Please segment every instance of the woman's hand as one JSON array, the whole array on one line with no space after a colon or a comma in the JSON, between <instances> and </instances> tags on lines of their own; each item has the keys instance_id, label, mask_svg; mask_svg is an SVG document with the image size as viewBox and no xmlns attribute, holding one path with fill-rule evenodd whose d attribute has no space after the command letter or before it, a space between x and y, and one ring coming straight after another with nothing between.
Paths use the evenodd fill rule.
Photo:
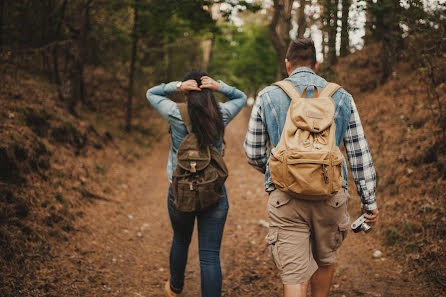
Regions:
<instances>
[{"instance_id":1,"label":"woman's hand","mask_svg":"<svg viewBox=\"0 0 446 297\"><path fill-rule=\"evenodd\" d=\"M201 89L199 88L197 83L196 80L191 79L191 80L184 81L181 83L180 90L182 93L186 94L190 91L201 91Z\"/></svg>"},{"instance_id":2,"label":"woman's hand","mask_svg":"<svg viewBox=\"0 0 446 297\"><path fill-rule=\"evenodd\" d=\"M201 89L206 88L216 91L218 91L220 88L220 83L207 76L202 76L201 79L201 85L200 87Z\"/></svg>"}]
</instances>

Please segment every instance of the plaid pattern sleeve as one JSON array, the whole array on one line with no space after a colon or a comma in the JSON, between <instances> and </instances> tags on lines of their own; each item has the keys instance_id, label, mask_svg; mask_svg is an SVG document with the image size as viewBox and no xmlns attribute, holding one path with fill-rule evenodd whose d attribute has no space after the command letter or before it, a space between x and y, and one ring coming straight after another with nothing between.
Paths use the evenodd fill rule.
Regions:
<instances>
[{"instance_id":1,"label":"plaid pattern sleeve","mask_svg":"<svg viewBox=\"0 0 446 297\"><path fill-rule=\"evenodd\" d=\"M265 174L266 169L267 157L267 144L268 136L266 128L263 121L262 112L260 102L261 98L258 98L255 103L252 110L248 126L248 129L244 143L244 148L249 164L255 168Z\"/></svg>"},{"instance_id":2,"label":"plaid pattern sleeve","mask_svg":"<svg viewBox=\"0 0 446 297\"><path fill-rule=\"evenodd\" d=\"M351 113L348 125L344 138L344 142L350 166L357 190L361 198L361 208L369 210L376 209L377 207L375 194L376 186L376 175L371 153L369 148L355 103L352 97L351 104Z\"/></svg>"}]
</instances>

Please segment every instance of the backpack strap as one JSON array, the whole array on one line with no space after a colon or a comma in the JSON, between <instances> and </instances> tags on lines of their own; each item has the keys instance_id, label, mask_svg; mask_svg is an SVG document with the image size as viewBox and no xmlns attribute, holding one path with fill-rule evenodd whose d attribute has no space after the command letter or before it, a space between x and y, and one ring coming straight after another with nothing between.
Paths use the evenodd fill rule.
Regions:
<instances>
[{"instance_id":1,"label":"backpack strap","mask_svg":"<svg viewBox=\"0 0 446 297\"><path fill-rule=\"evenodd\" d=\"M315 98L319 97L319 95L317 87L315 84L308 84L305 88L302 93L302 97L305 98L306 98L306 93L309 86L312 86L314 89L313 98Z\"/></svg>"},{"instance_id":2,"label":"backpack strap","mask_svg":"<svg viewBox=\"0 0 446 297\"><path fill-rule=\"evenodd\" d=\"M272 85L276 85L280 87L292 100L302 98L302 96L297 89L290 81L283 80L281 81L276 82Z\"/></svg>"},{"instance_id":3,"label":"backpack strap","mask_svg":"<svg viewBox=\"0 0 446 297\"><path fill-rule=\"evenodd\" d=\"M188 112L186 103L179 103L177 104L183 121L188 133L192 133L192 127L190 118ZM221 155L224 156L225 149L226 147L226 143L224 139L223 137L223 139L221 151ZM169 128L169 132L170 134L170 130Z\"/></svg>"},{"instance_id":4,"label":"backpack strap","mask_svg":"<svg viewBox=\"0 0 446 297\"><path fill-rule=\"evenodd\" d=\"M186 103L179 103L178 106L180 113L181 116L188 133L192 133L192 129L191 122L188 112Z\"/></svg>"},{"instance_id":5,"label":"backpack strap","mask_svg":"<svg viewBox=\"0 0 446 297\"><path fill-rule=\"evenodd\" d=\"M324 86L319 95L319 97L331 97L341 86L337 84L329 82Z\"/></svg>"}]
</instances>

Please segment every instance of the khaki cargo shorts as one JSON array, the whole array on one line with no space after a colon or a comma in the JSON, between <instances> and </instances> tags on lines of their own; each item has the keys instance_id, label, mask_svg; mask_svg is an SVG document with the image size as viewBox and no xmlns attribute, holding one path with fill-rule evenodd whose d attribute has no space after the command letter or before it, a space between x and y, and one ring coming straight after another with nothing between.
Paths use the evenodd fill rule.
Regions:
<instances>
[{"instance_id":1,"label":"khaki cargo shorts","mask_svg":"<svg viewBox=\"0 0 446 297\"><path fill-rule=\"evenodd\" d=\"M346 189L342 188L336 195L325 200L313 201L298 199L292 197L279 190L275 190L270 193L267 210L270 221L269 232L266 239L273 260L280 272L283 284L292 285L299 284L309 280L318 267L334 264L337 251L347 234L350 219L347 210L349 195Z\"/></svg>"}]
</instances>

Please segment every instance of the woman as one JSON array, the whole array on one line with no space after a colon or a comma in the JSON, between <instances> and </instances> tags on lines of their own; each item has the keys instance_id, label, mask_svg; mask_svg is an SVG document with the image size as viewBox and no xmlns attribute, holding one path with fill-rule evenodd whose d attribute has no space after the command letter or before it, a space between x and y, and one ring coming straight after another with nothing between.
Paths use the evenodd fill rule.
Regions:
<instances>
[{"instance_id":1,"label":"woman","mask_svg":"<svg viewBox=\"0 0 446 297\"><path fill-rule=\"evenodd\" d=\"M147 91L147 97L153 106L170 125L171 131L172 147L169 154L167 170L169 180L172 184L172 174L177 166L176 153L178 148L183 139L188 134L176 103L165 97L166 95L180 91L186 95L187 101L187 107L192 126L192 132L197 136L200 146L215 145L220 152L221 149L225 126L234 118L246 103L246 97L244 93L219 81L215 81L204 72L199 70L192 70L185 75L183 82L172 82L154 87ZM176 210L172 203L173 198L171 185L169 186L168 195L168 210L173 230L173 239L170 254L170 277L165 286L166 296L179 296L184 286L184 274L187 261L188 249L191 240L195 219L197 218L198 229L199 251L201 274L201 289L203 297L216 297L221 295L222 277L219 256L223 231L229 206L226 189L223 185L222 194L223 198L219 199L217 203L206 210L196 213L187 213ZM217 104L213 95L213 91L218 91L230 99L228 102Z\"/></svg>"}]
</instances>

